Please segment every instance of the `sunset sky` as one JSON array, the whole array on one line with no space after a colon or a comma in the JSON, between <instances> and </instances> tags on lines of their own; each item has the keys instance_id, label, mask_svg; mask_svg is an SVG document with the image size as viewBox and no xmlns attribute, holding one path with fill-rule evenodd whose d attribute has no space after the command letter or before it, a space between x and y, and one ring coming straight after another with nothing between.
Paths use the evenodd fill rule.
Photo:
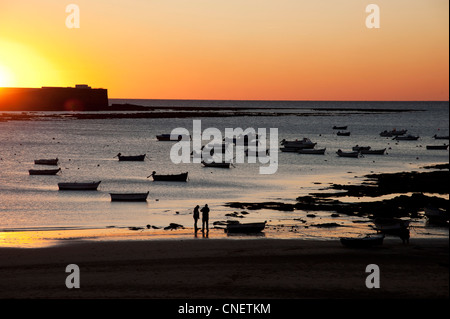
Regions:
<instances>
[{"instance_id":1,"label":"sunset sky","mask_svg":"<svg viewBox=\"0 0 450 319\"><path fill-rule=\"evenodd\" d=\"M14 87L70 86L80 83L108 89L110 98L201 99L337 100L449 100L449 0L319 0L109 0L0 0L0 86ZM366 5L374 3L380 7L380 29L366 28ZM69 29L66 25L66 6L72 3L80 7L80 28Z\"/></svg>"}]
</instances>

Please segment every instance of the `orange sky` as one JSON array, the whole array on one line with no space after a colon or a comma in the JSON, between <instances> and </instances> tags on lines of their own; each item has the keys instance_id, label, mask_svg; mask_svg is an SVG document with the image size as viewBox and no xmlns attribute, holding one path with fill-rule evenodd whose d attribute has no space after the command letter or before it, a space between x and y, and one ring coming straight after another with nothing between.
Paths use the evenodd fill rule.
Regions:
<instances>
[{"instance_id":1,"label":"orange sky","mask_svg":"<svg viewBox=\"0 0 450 319\"><path fill-rule=\"evenodd\" d=\"M78 82L109 89L109 98L229 99L312 100L449 100L449 0L325 0L317 1L287 0L232 0L222 1L200 0L72 0L67 2L59 0L1 0L0 5L0 86L25 87L56 86L72 86ZM366 29L366 5L376 3L381 9L381 29ZM76 3L80 9L80 29L67 29L65 22L67 15L65 8L68 3Z\"/></svg>"}]
</instances>

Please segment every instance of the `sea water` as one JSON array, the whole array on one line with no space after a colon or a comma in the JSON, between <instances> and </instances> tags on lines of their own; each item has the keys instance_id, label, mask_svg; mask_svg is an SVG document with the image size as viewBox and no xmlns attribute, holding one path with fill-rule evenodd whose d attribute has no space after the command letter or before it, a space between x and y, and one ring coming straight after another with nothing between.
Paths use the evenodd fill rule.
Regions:
<instances>
[{"instance_id":1,"label":"sea water","mask_svg":"<svg viewBox=\"0 0 450 319\"><path fill-rule=\"evenodd\" d=\"M427 150L426 145L448 144L448 140L433 140L432 135L449 135L449 103L431 102L380 103L370 102L274 102L115 100L110 103L128 103L144 105L202 107L212 110L218 107L249 107L267 116L248 116L189 118L85 119L56 118L0 122L0 231L47 229L122 227L153 225L161 228L173 223L192 227L192 211L195 205L208 204L211 208L211 222L234 219L226 215L237 210L224 206L229 202L275 202L295 203L296 197L323 190L332 183L345 184L363 182L365 174L418 170L427 164L448 163L448 150ZM172 128L183 127L191 131L193 119L201 119L203 128L214 127L224 132L225 128L277 128L279 139L293 140L307 137L317 144L315 148L326 148L326 155L306 155L278 152L278 169L274 175L259 175L260 163L237 163L229 169L207 168L199 164L173 164L170 158L170 150L174 142L157 142L156 135L171 132ZM296 211L259 210L249 212L240 222L268 221L274 227L281 225L297 225L296 220L305 218L308 212ZM30 176L27 170L39 167L33 163L35 159L59 157L62 172L55 176ZM387 154L382 156L370 155L356 159L337 157L336 150L350 151L356 144L374 149L387 148ZM109 192L145 192L149 191L148 202L140 203L111 202ZM58 182L101 181L98 191L58 191ZM189 173L188 183L153 182L149 176L153 170L161 174ZM408 133L421 136L418 141L396 141L379 135L380 131L395 129L407 129ZM116 156L119 152L125 155L147 154L145 162L119 162ZM337 222L359 228L355 218L342 216ZM335 126L348 126L350 137L336 136ZM448 229L426 229L427 233L448 236ZM330 212L315 212L322 222L329 221ZM400 109L413 111L399 112L385 112ZM364 199L340 199L348 201Z\"/></svg>"}]
</instances>

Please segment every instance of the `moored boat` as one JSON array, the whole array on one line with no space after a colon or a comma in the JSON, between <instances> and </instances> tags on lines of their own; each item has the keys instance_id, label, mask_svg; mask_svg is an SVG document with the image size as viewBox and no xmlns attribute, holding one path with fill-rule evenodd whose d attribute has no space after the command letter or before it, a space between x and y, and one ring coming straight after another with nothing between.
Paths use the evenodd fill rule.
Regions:
<instances>
[{"instance_id":1,"label":"moored boat","mask_svg":"<svg viewBox=\"0 0 450 319\"><path fill-rule=\"evenodd\" d=\"M384 240L385 236L384 234L377 234L375 235L367 235L364 237L346 237L340 238L340 242L345 246L355 248L369 248L382 245Z\"/></svg>"},{"instance_id":2,"label":"moored boat","mask_svg":"<svg viewBox=\"0 0 450 319\"><path fill-rule=\"evenodd\" d=\"M337 136L350 136L351 134L351 132L343 132L339 131L335 134L337 134Z\"/></svg>"},{"instance_id":3,"label":"moored boat","mask_svg":"<svg viewBox=\"0 0 450 319\"><path fill-rule=\"evenodd\" d=\"M434 135L433 138L438 140L442 140L446 139L444 140L449 140L449 136L448 135L446 136L442 136Z\"/></svg>"},{"instance_id":4,"label":"moored boat","mask_svg":"<svg viewBox=\"0 0 450 319\"><path fill-rule=\"evenodd\" d=\"M402 136L397 136L392 139L394 140L403 141L414 140L418 140L419 138L419 136L415 136L408 134L410 135Z\"/></svg>"},{"instance_id":5,"label":"moored boat","mask_svg":"<svg viewBox=\"0 0 450 319\"><path fill-rule=\"evenodd\" d=\"M431 150L446 150L448 149L448 145L444 144L445 145L428 145L427 144L426 149Z\"/></svg>"},{"instance_id":6,"label":"moored boat","mask_svg":"<svg viewBox=\"0 0 450 319\"><path fill-rule=\"evenodd\" d=\"M385 137L399 136L402 135L406 134L407 130L406 129L400 130L392 129L394 130L388 131L386 130L380 133L380 136Z\"/></svg>"},{"instance_id":7,"label":"moored boat","mask_svg":"<svg viewBox=\"0 0 450 319\"><path fill-rule=\"evenodd\" d=\"M430 206L428 206L424 208L425 214L430 224L442 225L443 226L449 226L449 222L450 216L447 210Z\"/></svg>"},{"instance_id":8,"label":"moored boat","mask_svg":"<svg viewBox=\"0 0 450 319\"><path fill-rule=\"evenodd\" d=\"M352 148L353 151L358 151L369 150L372 148L369 146L361 146L357 145L353 147Z\"/></svg>"},{"instance_id":9,"label":"moored boat","mask_svg":"<svg viewBox=\"0 0 450 319\"><path fill-rule=\"evenodd\" d=\"M209 167L226 168L230 168L231 163L221 162L211 162L209 163L202 161L202 163L205 167Z\"/></svg>"},{"instance_id":10,"label":"moored boat","mask_svg":"<svg viewBox=\"0 0 450 319\"><path fill-rule=\"evenodd\" d=\"M299 149L298 152L300 154L304 154L323 155L325 154L326 148L322 148L324 149Z\"/></svg>"},{"instance_id":11,"label":"moored boat","mask_svg":"<svg viewBox=\"0 0 450 319\"><path fill-rule=\"evenodd\" d=\"M174 135L175 139L171 139L171 134L159 134L161 135L156 135L157 140L160 141L179 141L183 139L185 137L189 139L190 139L190 136L186 135Z\"/></svg>"},{"instance_id":12,"label":"moored boat","mask_svg":"<svg viewBox=\"0 0 450 319\"><path fill-rule=\"evenodd\" d=\"M58 165L59 159L57 158L53 159L39 159L34 161L35 164L38 165L47 165L54 166Z\"/></svg>"},{"instance_id":13,"label":"moored boat","mask_svg":"<svg viewBox=\"0 0 450 319\"><path fill-rule=\"evenodd\" d=\"M285 148L309 149L314 148L317 143L312 142L309 138L304 138L300 140L288 141L284 139L281 141L281 145Z\"/></svg>"},{"instance_id":14,"label":"moored boat","mask_svg":"<svg viewBox=\"0 0 450 319\"><path fill-rule=\"evenodd\" d=\"M56 175L60 170L61 172L61 168L57 168L59 169L42 170L37 170L33 169L29 170L29 175Z\"/></svg>"},{"instance_id":15,"label":"moored boat","mask_svg":"<svg viewBox=\"0 0 450 319\"><path fill-rule=\"evenodd\" d=\"M265 228L266 222L260 222L256 223L239 223L227 224L225 231L225 232L230 233L257 233L262 232Z\"/></svg>"},{"instance_id":16,"label":"moored boat","mask_svg":"<svg viewBox=\"0 0 450 319\"><path fill-rule=\"evenodd\" d=\"M407 229L409 226L410 221L409 220L405 220L398 218L377 218L374 220L375 228L376 230L387 234L397 234L402 230Z\"/></svg>"},{"instance_id":17,"label":"moored boat","mask_svg":"<svg viewBox=\"0 0 450 319\"><path fill-rule=\"evenodd\" d=\"M143 201L147 201L147 199L149 192L145 193L110 193L111 199L111 201L129 201L134 202Z\"/></svg>"},{"instance_id":18,"label":"moored boat","mask_svg":"<svg viewBox=\"0 0 450 319\"><path fill-rule=\"evenodd\" d=\"M384 155L386 150L386 148L382 149L377 149L371 150L373 149L365 150L361 150L360 153L364 155Z\"/></svg>"},{"instance_id":19,"label":"moored boat","mask_svg":"<svg viewBox=\"0 0 450 319\"><path fill-rule=\"evenodd\" d=\"M156 174L156 172L154 170L153 173L146 178L153 177L154 182L155 181L165 181L182 182L186 182L188 177L188 172L179 174L174 174L166 175Z\"/></svg>"},{"instance_id":20,"label":"moored boat","mask_svg":"<svg viewBox=\"0 0 450 319\"><path fill-rule=\"evenodd\" d=\"M358 158L359 156L359 152L357 151L347 152L343 152L343 151L339 149L336 153L337 153L337 155L341 157L345 157Z\"/></svg>"},{"instance_id":21,"label":"moored boat","mask_svg":"<svg viewBox=\"0 0 450 319\"><path fill-rule=\"evenodd\" d=\"M120 153L119 153L115 156L118 157L119 161L143 161L145 160L146 154L138 155L129 156L125 156Z\"/></svg>"},{"instance_id":22,"label":"moored boat","mask_svg":"<svg viewBox=\"0 0 450 319\"><path fill-rule=\"evenodd\" d=\"M97 181L99 182L83 182L63 183L58 183L59 190L97 190L98 187L101 182L102 181Z\"/></svg>"},{"instance_id":23,"label":"moored boat","mask_svg":"<svg viewBox=\"0 0 450 319\"><path fill-rule=\"evenodd\" d=\"M345 130L349 127L347 126L333 126L333 129L338 130Z\"/></svg>"}]
</instances>

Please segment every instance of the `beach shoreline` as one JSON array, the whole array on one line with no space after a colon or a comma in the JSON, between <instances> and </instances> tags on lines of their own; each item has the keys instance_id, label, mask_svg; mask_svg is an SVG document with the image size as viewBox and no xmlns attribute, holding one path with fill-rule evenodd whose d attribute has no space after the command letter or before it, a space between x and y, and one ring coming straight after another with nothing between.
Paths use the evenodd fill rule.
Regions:
<instances>
[{"instance_id":1,"label":"beach shoreline","mask_svg":"<svg viewBox=\"0 0 450 319\"><path fill-rule=\"evenodd\" d=\"M412 239L409 245L403 245L399 239L387 238L381 247L374 249L354 249L343 247L339 241L288 239L271 239L267 238L230 240L226 239L209 239L199 236L198 240L165 240L67 241L63 244L42 248L0 248L0 298L36 299L105 299L116 298L181 299L322 299L362 298L411 299L449 298L448 239ZM364 283L368 274L364 271L369 264L379 265L381 288L369 290ZM68 289L64 283L68 274L65 270L68 264L77 264L80 270L80 289Z\"/></svg>"}]
</instances>

